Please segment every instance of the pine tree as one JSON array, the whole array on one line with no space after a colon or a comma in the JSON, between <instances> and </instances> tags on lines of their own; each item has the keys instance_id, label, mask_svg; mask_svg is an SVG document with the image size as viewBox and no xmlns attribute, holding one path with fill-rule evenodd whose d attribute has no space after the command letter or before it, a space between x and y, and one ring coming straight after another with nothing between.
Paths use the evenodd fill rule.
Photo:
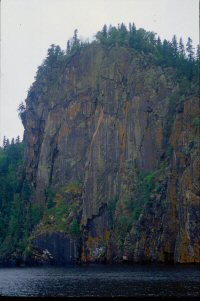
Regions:
<instances>
[{"instance_id":1,"label":"pine tree","mask_svg":"<svg viewBox=\"0 0 200 301\"><path fill-rule=\"evenodd\" d=\"M197 47L196 56L196 60L200 61L200 46L198 43Z\"/></svg>"},{"instance_id":2,"label":"pine tree","mask_svg":"<svg viewBox=\"0 0 200 301\"><path fill-rule=\"evenodd\" d=\"M25 111L25 109L26 109L24 104L25 103L21 102L18 107L17 112L18 110L19 114Z\"/></svg>"},{"instance_id":3,"label":"pine tree","mask_svg":"<svg viewBox=\"0 0 200 301\"><path fill-rule=\"evenodd\" d=\"M73 42L73 46L77 46L79 43L78 35L78 31L76 28L74 31Z\"/></svg>"},{"instance_id":4,"label":"pine tree","mask_svg":"<svg viewBox=\"0 0 200 301\"><path fill-rule=\"evenodd\" d=\"M10 144L10 143L9 139L4 136L3 141L3 148L7 148Z\"/></svg>"},{"instance_id":5,"label":"pine tree","mask_svg":"<svg viewBox=\"0 0 200 301\"><path fill-rule=\"evenodd\" d=\"M172 39L172 44L171 42L173 53L174 58L176 58L177 57L178 47L176 35L174 35Z\"/></svg>"},{"instance_id":6,"label":"pine tree","mask_svg":"<svg viewBox=\"0 0 200 301\"><path fill-rule=\"evenodd\" d=\"M23 120L24 114L26 110L26 108L23 102L21 102L18 107L17 112L18 110L18 115L21 119L22 120Z\"/></svg>"},{"instance_id":7,"label":"pine tree","mask_svg":"<svg viewBox=\"0 0 200 301\"><path fill-rule=\"evenodd\" d=\"M61 54L62 56L62 51L59 45L56 45L55 50L54 52L56 57L60 56Z\"/></svg>"},{"instance_id":8,"label":"pine tree","mask_svg":"<svg viewBox=\"0 0 200 301\"><path fill-rule=\"evenodd\" d=\"M200 45L198 44L197 46L195 59L194 61L194 65L195 63L193 74L194 72L194 76L199 82L199 77L200 65L199 67L200 59Z\"/></svg>"},{"instance_id":9,"label":"pine tree","mask_svg":"<svg viewBox=\"0 0 200 301\"><path fill-rule=\"evenodd\" d=\"M102 32L103 38L106 39L107 39L107 26L106 23L103 27Z\"/></svg>"},{"instance_id":10,"label":"pine tree","mask_svg":"<svg viewBox=\"0 0 200 301\"><path fill-rule=\"evenodd\" d=\"M70 41L68 39L67 44L66 53L69 54L71 49L69 48L71 48L70 45Z\"/></svg>"},{"instance_id":11,"label":"pine tree","mask_svg":"<svg viewBox=\"0 0 200 301\"><path fill-rule=\"evenodd\" d=\"M53 44L51 44L49 50L48 48L48 53L47 57L45 61L46 66L51 67L57 62L58 58L62 53L61 48L60 50L60 46Z\"/></svg>"},{"instance_id":12,"label":"pine tree","mask_svg":"<svg viewBox=\"0 0 200 301\"><path fill-rule=\"evenodd\" d=\"M18 135L15 142L18 143L20 143L20 136Z\"/></svg>"},{"instance_id":13,"label":"pine tree","mask_svg":"<svg viewBox=\"0 0 200 301\"><path fill-rule=\"evenodd\" d=\"M188 42L187 40L186 48L189 60L192 61L194 57L194 49L192 44L192 40L189 36L188 38Z\"/></svg>"},{"instance_id":14,"label":"pine tree","mask_svg":"<svg viewBox=\"0 0 200 301\"><path fill-rule=\"evenodd\" d=\"M5 135L3 138L3 148L7 147L6 146L7 140Z\"/></svg>"},{"instance_id":15,"label":"pine tree","mask_svg":"<svg viewBox=\"0 0 200 301\"><path fill-rule=\"evenodd\" d=\"M132 30L132 25L133 24L129 23L129 31L131 34Z\"/></svg>"},{"instance_id":16,"label":"pine tree","mask_svg":"<svg viewBox=\"0 0 200 301\"><path fill-rule=\"evenodd\" d=\"M170 42L169 42L165 39L164 39L162 47L162 54L164 58L163 62L164 64L165 65L169 65L167 64L171 65L173 61L173 54Z\"/></svg>"},{"instance_id":17,"label":"pine tree","mask_svg":"<svg viewBox=\"0 0 200 301\"><path fill-rule=\"evenodd\" d=\"M184 44L182 38L180 38L179 43L178 50L181 57L184 58L185 56L185 49Z\"/></svg>"},{"instance_id":18,"label":"pine tree","mask_svg":"<svg viewBox=\"0 0 200 301\"><path fill-rule=\"evenodd\" d=\"M129 46L133 48L134 48L136 36L136 27L134 23L133 22L131 26L131 23L129 23Z\"/></svg>"},{"instance_id":19,"label":"pine tree","mask_svg":"<svg viewBox=\"0 0 200 301\"><path fill-rule=\"evenodd\" d=\"M108 34L107 25L105 24L102 29L101 31L97 32L96 36L95 36L98 41L103 44L107 44L107 40ZM109 32L111 32L112 28L112 26L109 27Z\"/></svg>"},{"instance_id":20,"label":"pine tree","mask_svg":"<svg viewBox=\"0 0 200 301\"><path fill-rule=\"evenodd\" d=\"M134 23L130 24L132 23L129 23L129 32L135 34L136 32L136 27ZM118 30L120 30L120 26L118 23ZM123 24L123 23L122 22L122 24Z\"/></svg>"},{"instance_id":21,"label":"pine tree","mask_svg":"<svg viewBox=\"0 0 200 301\"><path fill-rule=\"evenodd\" d=\"M158 36L156 44L157 44L157 47L159 51L162 49L162 43L160 37Z\"/></svg>"},{"instance_id":22,"label":"pine tree","mask_svg":"<svg viewBox=\"0 0 200 301\"><path fill-rule=\"evenodd\" d=\"M6 142L6 146L7 148L10 144L10 142L8 138L7 138Z\"/></svg>"},{"instance_id":23,"label":"pine tree","mask_svg":"<svg viewBox=\"0 0 200 301\"><path fill-rule=\"evenodd\" d=\"M55 44L51 44L49 48L48 49L47 54L48 52L48 57L52 57L54 55L55 49Z\"/></svg>"}]
</instances>

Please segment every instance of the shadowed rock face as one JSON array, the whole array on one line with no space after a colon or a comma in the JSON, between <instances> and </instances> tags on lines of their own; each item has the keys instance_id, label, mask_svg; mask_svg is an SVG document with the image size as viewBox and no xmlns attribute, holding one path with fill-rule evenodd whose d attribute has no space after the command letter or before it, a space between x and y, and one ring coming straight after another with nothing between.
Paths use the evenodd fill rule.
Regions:
<instances>
[{"instance_id":1,"label":"shadowed rock face","mask_svg":"<svg viewBox=\"0 0 200 301\"><path fill-rule=\"evenodd\" d=\"M80 259L80 252L81 250L80 245L80 240L75 239L71 239L67 237L62 233L56 232L58 233L48 233L42 234L35 239L34 242L33 246L36 254L40 253L42 255L40 256L35 257L35 261L38 262L43 262L61 264L71 263L75 262L79 257Z\"/></svg>"},{"instance_id":2,"label":"shadowed rock face","mask_svg":"<svg viewBox=\"0 0 200 301\"><path fill-rule=\"evenodd\" d=\"M104 48L98 45L90 45L68 61L64 62L62 67L49 70L49 74L33 84L26 101L25 141L27 148L27 159L26 170L27 178L36 189L35 201L45 199L45 189L50 185L57 189L69 183L82 182L84 188L81 224L83 228L83 238L82 258L89 260L95 259L95 249L103 247L107 258L113 254L121 256L126 253L130 260L139 261L158 261L199 262L198 246L199 242L198 222L199 218L199 172L198 149L194 145L190 147L191 141L196 139L198 132L192 121L199 113L198 97L193 92L185 98L183 103L179 101L180 93L175 71L171 68L162 69L154 65L150 57L122 47ZM171 151L166 165L159 180L161 191L151 195L152 203L142 205L139 218L133 221L131 227L124 235L124 247L119 247L118 234L115 227L121 215L130 216L125 205L126 201L123 188L127 177L127 166L132 167L145 174L160 170L163 161L166 157L166 150L170 147ZM112 224L110 225L109 205L114 196L118 198Z\"/></svg>"}]
</instances>

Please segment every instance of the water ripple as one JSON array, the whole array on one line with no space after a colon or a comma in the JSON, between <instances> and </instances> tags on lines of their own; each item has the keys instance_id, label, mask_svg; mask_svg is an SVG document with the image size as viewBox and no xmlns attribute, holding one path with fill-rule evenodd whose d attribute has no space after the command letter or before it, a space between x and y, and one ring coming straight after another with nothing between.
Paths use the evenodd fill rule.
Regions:
<instances>
[{"instance_id":1,"label":"water ripple","mask_svg":"<svg viewBox=\"0 0 200 301\"><path fill-rule=\"evenodd\" d=\"M87 266L51 267L0 268L0 295L7 296L86 296L162 296L199 296L200 272L198 267L194 265L184 266L146 265L123 266L91 265Z\"/></svg>"}]
</instances>

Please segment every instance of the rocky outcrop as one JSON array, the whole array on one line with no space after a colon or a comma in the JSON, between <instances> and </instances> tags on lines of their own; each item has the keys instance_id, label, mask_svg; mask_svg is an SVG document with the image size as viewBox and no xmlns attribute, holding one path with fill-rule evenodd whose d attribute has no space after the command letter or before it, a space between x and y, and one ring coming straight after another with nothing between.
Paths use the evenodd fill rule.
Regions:
<instances>
[{"instance_id":1,"label":"rocky outcrop","mask_svg":"<svg viewBox=\"0 0 200 301\"><path fill-rule=\"evenodd\" d=\"M153 197L153 203L147 205L140 217L137 224L134 225L126 241L127 246L126 249L127 254L135 261L157 261L158 259L163 262L172 261L184 263L191 262L199 262L199 244L200 238L199 234L200 208L200 189L198 184L199 180L199 145L198 138L199 130L195 128L193 123L195 118L199 113L198 98L188 98L182 106L182 110L177 113L172 129L169 141L172 147L172 153L169 166L165 170L163 176L160 181L164 187L161 192Z\"/></svg>"},{"instance_id":2,"label":"rocky outcrop","mask_svg":"<svg viewBox=\"0 0 200 301\"><path fill-rule=\"evenodd\" d=\"M184 95L179 84L175 70L171 68L162 68L154 64L151 55L138 54L135 50L117 46L108 48L94 43L83 49L68 60L63 61L61 67L53 68L33 84L26 101L25 136L27 162L26 167L27 180L31 182L36 192L35 201L46 201L45 192L50 186L57 190L70 183L82 183L83 188L82 199L81 218L80 222L83 235L81 256L83 260L108 259L125 254L133 261L159 261L198 262L200 258L198 252L199 189L197 184L199 179L198 152L198 131L193 122L198 115L199 107L195 90L189 95ZM132 181L133 177L127 176L127 169L137 170L137 180L142 172L145 176L155 173L154 182L159 183L159 188L148 188L150 203L145 201L138 204ZM36 240L45 246L41 247L50 250L48 246L57 244L54 236L48 237ZM130 211L126 206L126 197L131 200ZM134 201L139 207L137 215L134 210ZM124 229L124 235L117 234L119 228ZM66 261L74 252L67 254ZM117 200L113 206L113 199ZM127 184L127 178L131 183Z\"/></svg>"},{"instance_id":3,"label":"rocky outcrop","mask_svg":"<svg viewBox=\"0 0 200 301\"><path fill-rule=\"evenodd\" d=\"M32 252L31 256L32 263L41 264L59 264L61 265L70 263L74 263L78 261L81 255L81 243L80 239L74 239L67 237L62 233L56 232L51 233L45 233L38 236L36 238L33 242L32 247Z\"/></svg>"}]
</instances>

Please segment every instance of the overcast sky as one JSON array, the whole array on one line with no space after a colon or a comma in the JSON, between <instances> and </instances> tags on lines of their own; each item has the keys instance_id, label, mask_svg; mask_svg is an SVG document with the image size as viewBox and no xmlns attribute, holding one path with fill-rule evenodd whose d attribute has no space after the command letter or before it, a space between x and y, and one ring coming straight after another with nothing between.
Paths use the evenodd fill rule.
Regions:
<instances>
[{"instance_id":1,"label":"overcast sky","mask_svg":"<svg viewBox=\"0 0 200 301\"><path fill-rule=\"evenodd\" d=\"M1 0L1 82L0 115L0 136L1 142L4 135L9 138L18 136L23 137L23 127L17 113L17 109L20 102L25 100L29 88L33 81L37 68L46 56L48 47L53 43L60 45L64 50L67 40L73 36L74 29L78 29L80 38L87 38L92 39L97 31L102 29L104 24L110 24L115 25L124 22L127 26L129 22L134 22L137 28L142 28L156 32L162 39L166 38L170 41L174 33L178 38L182 37L185 44L189 35L192 39L195 47L199 42L199 0Z\"/></svg>"}]
</instances>

